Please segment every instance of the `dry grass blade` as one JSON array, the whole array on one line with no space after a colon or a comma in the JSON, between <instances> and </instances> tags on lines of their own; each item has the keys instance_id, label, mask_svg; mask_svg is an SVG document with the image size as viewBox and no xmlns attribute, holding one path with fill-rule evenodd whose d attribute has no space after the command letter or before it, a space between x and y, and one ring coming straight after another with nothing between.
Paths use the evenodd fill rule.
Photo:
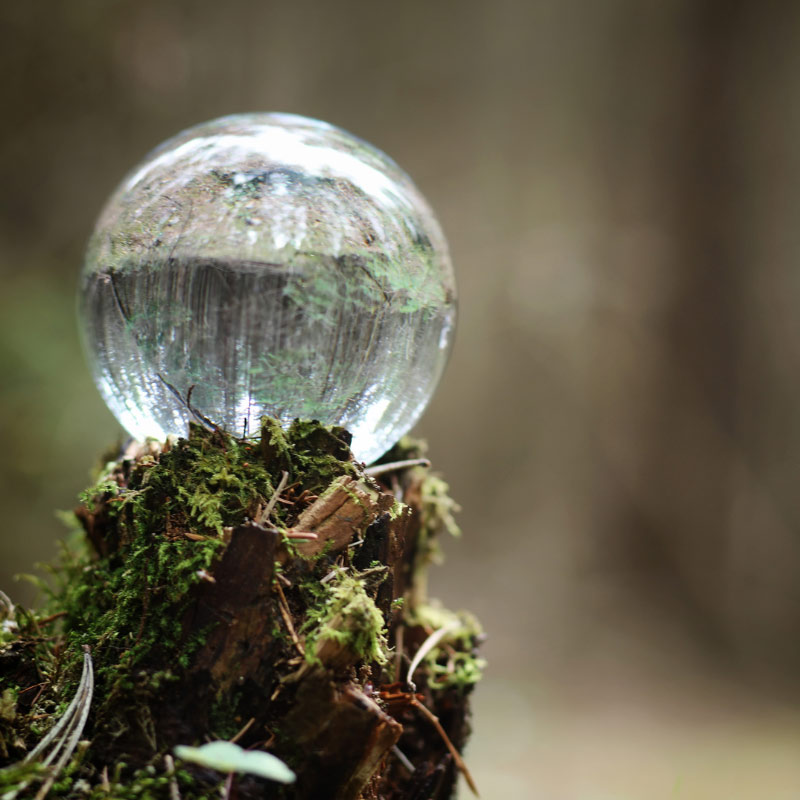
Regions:
<instances>
[{"instance_id":1,"label":"dry grass blade","mask_svg":"<svg viewBox=\"0 0 800 800\"><path fill-rule=\"evenodd\" d=\"M91 706L94 688L94 677L92 660L88 648L84 647L83 669L77 692L66 711L53 728L22 762L29 763L38 759L51 747L48 753L40 762L45 766L49 766L55 761L49 775L36 795L34 800L44 800L55 782L74 753L86 723Z\"/></svg>"},{"instance_id":2,"label":"dry grass blade","mask_svg":"<svg viewBox=\"0 0 800 800\"><path fill-rule=\"evenodd\" d=\"M5 616L9 619L14 620L15 608L14 604L8 595L0 589L0 605L5 607L7 610Z\"/></svg>"},{"instance_id":3,"label":"dry grass blade","mask_svg":"<svg viewBox=\"0 0 800 800\"><path fill-rule=\"evenodd\" d=\"M175 776L176 772L173 757L169 754L165 754L164 761L169 781L169 786L170 800L181 800L181 797L177 780Z\"/></svg>"},{"instance_id":4,"label":"dry grass blade","mask_svg":"<svg viewBox=\"0 0 800 800\"><path fill-rule=\"evenodd\" d=\"M411 686L412 691L416 691L412 679L415 670L424 658L439 642L442 638L452 631L460 627L460 623L457 619L452 621L430 634L417 651L409 667L407 678L407 683Z\"/></svg>"}]
</instances>

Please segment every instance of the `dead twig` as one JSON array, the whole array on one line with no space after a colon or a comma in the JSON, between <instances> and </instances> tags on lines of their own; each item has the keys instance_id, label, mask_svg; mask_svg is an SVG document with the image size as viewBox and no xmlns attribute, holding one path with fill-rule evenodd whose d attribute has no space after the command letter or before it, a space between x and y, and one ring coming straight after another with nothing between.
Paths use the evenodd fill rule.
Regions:
<instances>
[{"instance_id":1,"label":"dead twig","mask_svg":"<svg viewBox=\"0 0 800 800\"><path fill-rule=\"evenodd\" d=\"M291 529L283 532L283 535L287 538L292 539L313 541L318 539L318 534L313 532L297 531Z\"/></svg>"},{"instance_id":2,"label":"dead twig","mask_svg":"<svg viewBox=\"0 0 800 800\"><path fill-rule=\"evenodd\" d=\"M18 692L18 697L29 691L46 686L48 682L41 682L27 687L27 688L23 689Z\"/></svg>"},{"instance_id":3,"label":"dead twig","mask_svg":"<svg viewBox=\"0 0 800 800\"><path fill-rule=\"evenodd\" d=\"M396 629L395 640L395 682L399 682L401 673L404 653L404 635L405 627L401 622Z\"/></svg>"},{"instance_id":4,"label":"dead twig","mask_svg":"<svg viewBox=\"0 0 800 800\"><path fill-rule=\"evenodd\" d=\"M320 584L323 585L328 583L332 580L337 576L339 572L339 568L335 567L320 580Z\"/></svg>"},{"instance_id":5,"label":"dead twig","mask_svg":"<svg viewBox=\"0 0 800 800\"><path fill-rule=\"evenodd\" d=\"M428 458L418 458L414 459L409 459L371 466L365 469L365 473L370 477L374 477L399 470L417 466L430 467L431 463Z\"/></svg>"},{"instance_id":6,"label":"dead twig","mask_svg":"<svg viewBox=\"0 0 800 800\"><path fill-rule=\"evenodd\" d=\"M232 772L228 774L224 787L223 796L223 800L231 800L234 784L236 773Z\"/></svg>"},{"instance_id":7,"label":"dead twig","mask_svg":"<svg viewBox=\"0 0 800 800\"><path fill-rule=\"evenodd\" d=\"M250 728L255 722L255 717L252 717L243 727L243 728L239 730L234 737L229 740L232 743L237 743L244 735Z\"/></svg>"},{"instance_id":8,"label":"dead twig","mask_svg":"<svg viewBox=\"0 0 800 800\"><path fill-rule=\"evenodd\" d=\"M62 611L50 615L44 618L36 620L38 625L45 625L50 623L54 621L67 615L67 611Z\"/></svg>"},{"instance_id":9,"label":"dead twig","mask_svg":"<svg viewBox=\"0 0 800 800\"><path fill-rule=\"evenodd\" d=\"M306 531L291 529L281 529L270 524L261 522L256 524L263 530L272 533L280 535L288 539L305 540L313 541L318 539L318 534L310 531Z\"/></svg>"},{"instance_id":10,"label":"dead twig","mask_svg":"<svg viewBox=\"0 0 800 800\"><path fill-rule=\"evenodd\" d=\"M289 606L280 583L276 581L275 586L277 590L279 598L279 608L283 619L292 640L301 655L305 657L305 650L296 633L291 617Z\"/></svg>"},{"instance_id":11,"label":"dead twig","mask_svg":"<svg viewBox=\"0 0 800 800\"><path fill-rule=\"evenodd\" d=\"M279 482L270 499L262 512L258 515L257 522L261 524L266 524L288 482L288 471L283 471Z\"/></svg>"},{"instance_id":12,"label":"dead twig","mask_svg":"<svg viewBox=\"0 0 800 800\"><path fill-rule=\"evenodd\" d=\"M415 770L414 766L405 754L401 751L397 745L393 745L392 750L393 752L403 766L409 773L413 774Z\"/></svg>"},{"instance_id":13,"label":"dead twig","mask_svg":"<svg viewBox=\"0 0 800 800\"><path fill-rule=\"evenodd\" d=\"M458 769L462 772L469 787L476 797L480 796L476 785L467 767L460 754L453 744L437 717L412 693L409 703L419 709L422 713L431 723L439 734L451 755L452 755Z\"/></svg>"}]
</instances>

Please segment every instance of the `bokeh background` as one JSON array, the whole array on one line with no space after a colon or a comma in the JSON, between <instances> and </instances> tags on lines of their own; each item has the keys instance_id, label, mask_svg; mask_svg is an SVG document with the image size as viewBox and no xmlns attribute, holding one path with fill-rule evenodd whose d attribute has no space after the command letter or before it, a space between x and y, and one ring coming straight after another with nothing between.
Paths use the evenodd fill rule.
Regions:
<instances>
[{"instance_id":1,"label":"bokeh background","mask_svg":"<svg viewBox=\"0 0 800 800\"><path fill-rule=\"evenodd\" d=\"M484 797L556 800L800 798L800 224L800 5L724 0L509 0L416 3L105 0L0 5L0 509L0 587L27 602L31 591L11 577L53 557L60 529L53 510L72 507L99 452L121 434L96 393L81 357L74 319L74 289L85 243L100 207L123 174L153 146L190 124L240 110L282 110L327 119L381 147L410 172L437 211L449 237L461 289L460 331L451 365L417 432L429 438L431 455L462 504L463 540L447 542L448 562L432 574L432 588L448 605L473 609L485 622L490 669L475 696L475 733L468 757Z\"/></svg>"}]
</instances>

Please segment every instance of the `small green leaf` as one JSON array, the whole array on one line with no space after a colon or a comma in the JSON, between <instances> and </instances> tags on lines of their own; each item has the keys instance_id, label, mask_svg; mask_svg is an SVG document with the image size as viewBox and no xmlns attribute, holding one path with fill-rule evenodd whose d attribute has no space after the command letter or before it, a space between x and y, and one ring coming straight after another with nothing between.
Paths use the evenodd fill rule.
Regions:
<instances>
[{"instance_id":1,"label":"small green leaf","mask_svg":"<svg viewBox=\"0 0 800 800\"><path fill-rule=\"evenodd\" d=\"M223 741L216 741L197 747L179 745L174 748L175 755L180 759L225 773L237 772L254 775L284 783L293 783L296 778L295 773L282 761L273 755L262 751L248 751L231 742Z\"/></svg>"}]
</instances>

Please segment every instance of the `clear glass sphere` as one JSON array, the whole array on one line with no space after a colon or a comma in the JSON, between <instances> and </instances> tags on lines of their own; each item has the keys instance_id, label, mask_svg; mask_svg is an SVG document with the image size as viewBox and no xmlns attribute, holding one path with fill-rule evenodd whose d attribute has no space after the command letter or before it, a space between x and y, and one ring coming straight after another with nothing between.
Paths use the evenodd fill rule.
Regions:
<instances>
[{"instance_id":1,"label":"clear glass sphere","mask_svg":"<svg viewBox=\"0 0 800 800\"><path fill-rule=\"evenodd\" d=\"M299 417L340 425L352 432L355 457L368 463L382 454L415 424L429 401L447 360L455 322L455 283L445 240L432 211L408 176L386 155L343 130L316 120L284 114L250 114L225 117L190 129L161 145L127 176L104 208L90 241L81 280L79 306L85 346L93 375L104 399L124 427L137 439L185 433L195 411L235 435L258 431L262 414L287 422Z\"/></svg>"}]
</instances>

